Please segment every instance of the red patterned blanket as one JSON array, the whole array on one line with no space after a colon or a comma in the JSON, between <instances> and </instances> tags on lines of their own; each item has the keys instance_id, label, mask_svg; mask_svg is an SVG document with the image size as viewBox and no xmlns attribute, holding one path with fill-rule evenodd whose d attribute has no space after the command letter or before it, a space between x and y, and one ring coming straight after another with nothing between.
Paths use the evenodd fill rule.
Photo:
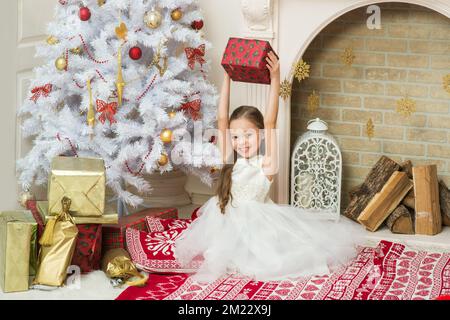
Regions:
<instances>
[{"instance_id":1,"label":"red patterned blanket","mask_svg":"<svg viewBox=\"0 0 450 320\"><path fill-rule=\"evenodd\" d=\"M196 283L186 274L170 275L151 274L147 286L142 288L132 287L126 289L116 300L259 300L411 300L434 299L441 295L450 295L450 253L430 253L408 249L404 245L385 241L381 241L376 248L362 248L359 254L348 266L337 271L330 275L306 277L295 280L288 280L272 282L259 282L237 275L227 275L208 285Z\"/></svg>"}]
</instances>

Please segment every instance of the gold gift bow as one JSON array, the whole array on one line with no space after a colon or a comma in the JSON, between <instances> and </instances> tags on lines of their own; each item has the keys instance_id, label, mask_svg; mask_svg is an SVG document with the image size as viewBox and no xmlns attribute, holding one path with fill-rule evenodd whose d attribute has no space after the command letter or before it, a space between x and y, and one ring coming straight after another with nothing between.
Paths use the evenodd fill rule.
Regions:
<instances>
[{"instance_id":1,"label":"gold gift bow","mask_svg":"<svg viewBox=\"0 0 450 320\"><path fill-rule=\"evenodd\" d=\"M52 245L53 244L53 240L54 230L55 226L58 221L70 221L74 224L75 224L72 218L69 213L71 203L71 199L67 198L68 197L63 197L62 201L62 210L60 214L54 219L49 220L46 225L43 234L40 239L38 243L42 246L46 246L47 247Z\"/></svg>"}]
</instances>

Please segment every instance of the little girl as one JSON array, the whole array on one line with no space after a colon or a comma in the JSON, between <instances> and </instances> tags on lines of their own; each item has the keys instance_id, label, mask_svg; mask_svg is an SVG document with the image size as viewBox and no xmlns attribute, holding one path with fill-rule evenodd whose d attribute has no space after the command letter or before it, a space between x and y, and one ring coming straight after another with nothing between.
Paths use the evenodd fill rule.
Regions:
<instances>
[{"instance_id":1,"label":"little girl","mask_svg":"<svg viewBox=\"0 0 450 320\"><path fill-rule=\"evenodd\" d=\"M267 66L271 75L270 97L265 117L256 107L242 106L233 111L229 119L230 78L226 73L222 89L218 115L219 143L225 164L221 171L216 195L206 202L197 212L198 216L175 243L174 255L182 265L199 256L204 259L202 265L194 276L195 281L210 282L227 273L239 273L260 281L278 280L303 276L328 274L334 268L347 262L356 255L355 239L352 239L356 232L353 225L316 219L301 209L290 206L274 204L269 197L269 192L277 167L278 158L275 132L278 110L280 79L279 61L272 51L267 59ZM265 141L265 155L259 155L261 139Z\"/></svg>"}]
</instances>

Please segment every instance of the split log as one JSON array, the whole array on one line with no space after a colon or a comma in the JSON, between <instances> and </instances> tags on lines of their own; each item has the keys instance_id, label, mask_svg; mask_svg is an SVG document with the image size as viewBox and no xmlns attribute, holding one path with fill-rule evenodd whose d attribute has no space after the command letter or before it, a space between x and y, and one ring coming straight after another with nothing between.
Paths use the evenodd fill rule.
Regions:
<instances>
[{"instance_id":1,"label":"split log","mask_svg":"<svg viewBox=\"0 0 450 320\"><path fill-rule=\"evenodd\" d=\"M413 179L413 175L412 171L413 165L411 161L410 160L406 160L408 161L405 161L400 164L401 168L401 171L407 173L408 177L411 179Z\"/></svg>"},{"instance_id":2,"label":"split log","mask_svg":"<svg viewBox=\"0 0 450 320\"><path fill-rule=\"evenodd\" d=\"M398 206L406 195L411 189L413 185L406 173L397 171L392 174L392 175L379 193L376 194L369 203L358 218L358 222L364 225L368 230L373 232L377 230L379 227Z\"/></svg>"},{"instance_id":3,"label":"split log","mask_svg":"<svg viewBox=\"0 0 450 320\"><path fill-rule=\"evenodd\" d=\"M431 235L435 235L441 232L442 228L442 219L439 201L439 190L437 172L437 165L430 165L428 166L413 167L413 175L415 198L415 228L416 234Z\"/></svg>"},{"instance_id":4,"label":"split log","mask_svg":"<svg viewBox=\"0 0 450 320\"><path fill-rule=\"evenodd\" d=\"M348 192L349 194L350 199L351 199L360 195L362 188L363 185L361 184L359 185L358 185L354 187Z\"/></svg>"},{"instance_id":5,"label":"split log","mask_svg":"<svg viewBox=\"0 0 450 320\"><path fill-rule=\"evenodd\" d=\"M343 214L350 219L357 221L359 216L373 198L383 187L395 171L401 170L399 164L386 156L382 156L369 173L364 182L360 187L354 197L351 199L349 204Z\"/></svg>"},{"instance_id":6,"label":"split log","mask_svg":"<svg viewBox=\"0 0 450 320\"><path fill-rule=\"evenodd\" d=\"M400 204L387 219L386 223L392 233L405 234L414 234L414 227L412 215L408 208Z\"/></svg>"},{"instance_id":7,"label":"split log","mask_svg":"<svg viewBox=\"0 0 450 320\"><path fill-rule=\"evenodd\" d=\"M440 206L442 214L443 224L447 226L450 226L450 191L445 183L441 180L439 183L440 204Z\"/></svg>"},{"instance_id":8,"label":"split log","mask_svg":"<svg viewBox=\"0 0 450 320\"><path fill-rule=\"evenodd\" d=\"M409 208L414 209L415 209L415 201L414 190L412 189L406 196L402 202L402 204Z\"/></svg>"}]
</instances>

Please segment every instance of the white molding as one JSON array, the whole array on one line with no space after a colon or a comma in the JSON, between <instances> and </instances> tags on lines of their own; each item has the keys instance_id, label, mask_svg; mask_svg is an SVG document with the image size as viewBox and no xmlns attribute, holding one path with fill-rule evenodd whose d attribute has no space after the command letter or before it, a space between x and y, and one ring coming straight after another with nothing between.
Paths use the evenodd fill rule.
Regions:
<instances>
[{"instance_id":1,"label":"white molding","mask_svg":"<svg viewBox=\"0 0 450 320\"><path fill-rule=\"evenodd\" d=\"M274 0L241 0L241 6L246 26L246 30L244 32L244 36L270 40L274 38L273 15L273 8Z\"/></svg>"}]
</instances>

